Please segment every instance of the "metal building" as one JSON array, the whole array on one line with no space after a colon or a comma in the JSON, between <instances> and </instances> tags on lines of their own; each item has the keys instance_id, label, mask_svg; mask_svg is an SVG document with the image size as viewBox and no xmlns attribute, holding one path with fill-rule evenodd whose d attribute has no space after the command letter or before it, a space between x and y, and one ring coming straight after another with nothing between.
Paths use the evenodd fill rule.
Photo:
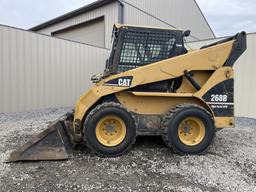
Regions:
<instances>
[{"instance_id":1,"label":"metal building","mask_svg":"<svg viewBox=\"0 0 256 192\"><path fill-rule=\"evenodd\" d=\"M110 48L111 44L112 27L114 23L124 23L128 24L165 27L172 27L184 29L190 29L192 32L191 40L200 40L214 37L214 34L211 29L197 4L195 0L127 0L98 0L98 1L76 10L29 29L33 31L58 37L75 41L96 45L101 47Z\"/></svg>"},{"instance_id":2,"label":"metal building","mask_svg":"<svg viewBox=\"0 0 256 192\"><path fill-rule=\"evenodd\" d=\"M190 29L192 33L189 46L193 48L198 48L202 45L209 43L216 40L214 35L197 4L194 0L100 0L91 4L44 23L32 28L28 31L6 26L0 25L0 85L1 91L0 98L0 112L10 112L31 110L52 107L72 106L81 93L90 87L91 83L90 78L93 74L102 72L107 58L110 53L112 29L114 23L125 23L137 25L141 25L167 27L173 27L185 29ZM256 118L256 103L254 99L256 95L256 91L253 87L256 82L255 76L256 66L256 53L256 34L250 34L248 37L248 49L244 55L240 58L236 66L235 96L236 107L235 112L237 116L243 116Z\"/></svg>"},{"instance_id":3,"label":"metal building","mask_svg":"<svg viewBox=\"0 0 256 192\"><path fill-rule=\"evenodd\" d=\"M92 85L90 79L92 74L96 74L101 72L104 66L105 61L109 54L109 50L89 45L60 39L6 26L0 25L0 101L0 112L10 112L23 111L54 107L73 106L80 95Z\"/></svg>"}]
</instances>

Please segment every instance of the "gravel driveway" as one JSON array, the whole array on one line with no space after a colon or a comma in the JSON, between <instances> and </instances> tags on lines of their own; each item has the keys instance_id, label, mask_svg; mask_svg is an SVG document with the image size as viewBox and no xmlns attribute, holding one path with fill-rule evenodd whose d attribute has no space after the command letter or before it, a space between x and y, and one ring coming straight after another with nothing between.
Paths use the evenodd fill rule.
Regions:
<instances>
[{"instance_id":1,"label":"gravel driveway","mask_svg":"<svg viewBox=\"0 0 256 192\"><path fill-rule=\"evenodd\" d=\"M115 158L100 158L89 155L87 148L82 151L75 151L73 158L67 161L17 163L5 164L3 162L8 156L11 151L31 138L31 135L35 134L43 130L47 127L47 123L54 120L66 112L67 108L51 109L22 113L18 113L0 114L0 191L6 192L11 191L35 191L39 192L44 191L148 191L245 191L251 192L256 190L256 120L244 118L236 118L236 129L225 129L218 132L215 141L206 154L199 156L179 156L172 153L163 143L159 137L146 137L138 138L134 148L127 154L123 156Z\"/></svg>"}]
</instances>

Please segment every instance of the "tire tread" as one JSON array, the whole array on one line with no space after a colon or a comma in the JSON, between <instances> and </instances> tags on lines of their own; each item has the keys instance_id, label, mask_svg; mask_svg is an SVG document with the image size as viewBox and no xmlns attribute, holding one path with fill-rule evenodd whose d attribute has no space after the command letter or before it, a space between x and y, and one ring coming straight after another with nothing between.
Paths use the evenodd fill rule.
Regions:
<instances>
[{"instance_id":1,"label":"tire tread","mask_svg":"<svg viewBox=\"0 0 256 192\"><path fill-rule=\"evenodd\" d=\"M107 102L100 104L95 107L95 108L90 111L85 120L84 125L86 125L89 120L90 119L91 119L94 114L98 111L104 108L111 107L116 107L121 109L125 111L130 114L133 120L134 120L135 128L137 127L133 114L129 111L122 105L118 103L114 102ZM131 143L126 149L119 153L111 155L105 154L100 153L96 150L84 139L87 147L88 147L91 153L101 157L115 157L123 155L129 151L135 143L136 141L136 135ZM85 132L86 126L83 130L83 134L85 135ZM84 137L85 139L85 136Z\"/></svg>"},{"instance_id":2,"label":"tire tread","mask_svg":"<svg viewBox=\"0 0 256 192\"><path fill-rule=\"evenodd\" d=\"M212 117L212 114L203 107L199 105L191 103L188 103L184 104L180 104L176 106L167 112L167 113L164 117L162 121L162 127L165 131L165 133L162 137L165 144L172 149L174 153L182 155L183 155L187 154L177 149L171 140L169 140L167 133L168 128L169 124L173 119L175 115L176 114L185 109L193 107L199 108L207 113ZM203 153L208 150L209 145L205 150L198 154L203 154ZM214 133L213 140L215 137L215 131Z\"/></svg>"}]
</instances>

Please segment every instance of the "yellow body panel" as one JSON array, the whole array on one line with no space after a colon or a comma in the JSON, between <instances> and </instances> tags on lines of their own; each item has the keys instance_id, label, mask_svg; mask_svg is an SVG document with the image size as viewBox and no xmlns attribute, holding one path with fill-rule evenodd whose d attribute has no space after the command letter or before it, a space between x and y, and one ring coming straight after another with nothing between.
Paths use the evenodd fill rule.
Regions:
<instances>
[{"instance_id":1,"label":"yellow body panel","mask_svg":"<svg viewBox=\"0 0 256 192\"><path fill-rule=\"evenodd\" d=\"M114 24L114 28L119 28L117 29L124 27L124 28L127 27L134 27L147 28L156 29L169 30L167 31L174 30L180 30L181 32L181 29L174 28L170 27L158 27L146 26L138 25L124 24Z\"/></svg>"},{"instance_id":2,"label":"yellow body panel","mask_svg":"<svg viewBox=\"0 0 256 192\"><path fill-rule=\"evenodd\" d=\"M203 104L200 100L195 98L188 94L164 94L162 93L157 96L156 93L143 93L135 92L137 93L120 92L122 93L117 93L116 96L119 102L127 108L128 110L138 114L151 115L162 115L168 112L169 110L177 105L185 103L192 103L197 104L202 106ZM141 95L144 94L144 96Z\"/></svg>"},{"instance_id":3,"label":"yellow body panel","mask_svg":"<svg viewBox=\"0 0 256 192\"><path fill-rule=\"evenodd\" d=\"M213 74L205 84L199 91L194 94L195 97L201 98L206 92L219 83L225 80L229 79L233 79L234 77L234 72L232 68L230 67L222 67L215 71Z\"/></svg>"},{"instance_id":4,"label":"yellow body panel","mask_svg":"<svg viewBox=\"0 0 256 192\"><path fill-rule=\"evenodd\" d=\"M144 112L148 114L157 113L162 113L167 110L167 108L175 103L183 102L188 103L187 96L192 96L190 99L199 103L201 99L201 105L206 105L201 97L206 91L212 88L212 87L225 79L233 77L233 68L223 67L223 65L229 56L231 52L234 41L233 40L228 42L192 52L172 58L164 60L148 65L114 75L110 76L95 84L88 92L81 96L76 105L74 119L74 125L76 128L76 122L83 122L84 119L88 110L104 96L124 91L129 88L136 87L136 86L165 80L176 78L184 75L185 70L189 72L192 71L210 71L214 72L208 81L207 79L207 75L200 77L202 83L206 82L200 91L195 92L194 88L190 89L185 87L192 86L188 84L179 90L180 93L174 93L167 95L160 95L156 100L161 101L165 107L156 111L152 112L137 106L137 111ZM127 76L133 76L131 87L126 87L104 86L105 83L113 79ZM149 96L142 96L145 97L152 99L153 95ZM172 97L176 97L176 101L171 101ZM166 100L171 104L165 106ZM220 126L220 123L216 124ZM183 92L184 96L181 92ZM177 98L182 97L184 98Z\"/></svg>"},{"instance_id":5,"label":"yellow body panel","mask_svg":"<svg viewBox=\"0 0 256 192\"><path fill-rule=\"evenodd\" d=\"M222 128L226 127L226 128L230 127L234 127L235 123L235 118L233 117L214 117L215 124L216 128Z\"/></svg>"},{"instance_id":6,"label":"yellow body panel","mask_svg":"<svg viewBox=\"0 0 256 192\"><path fill-rule=\"evenodd\" d=\"M207 81L214 71L193 71L193 79L201 86L203 86L205 83ZM182 84L176 92L179 93L195 93L197 91L192 85L191 87L191 83L187 80L187 78L183 76L182 82L183 80Z\"/></svg>"}]
</instances>

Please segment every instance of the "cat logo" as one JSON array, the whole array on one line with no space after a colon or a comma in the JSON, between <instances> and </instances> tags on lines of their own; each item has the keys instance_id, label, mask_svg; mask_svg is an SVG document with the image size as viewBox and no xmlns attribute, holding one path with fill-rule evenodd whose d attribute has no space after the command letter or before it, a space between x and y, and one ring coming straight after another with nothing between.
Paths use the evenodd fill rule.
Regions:
<instances>
[{"instance_id":1,"label":"cat logo","mask_svg":"<svg viewBox=\"0 0 256 192\"><path fill-rule=\"evenodd\" d=\"M132 86L132 82L133 78L132 76L124 76L126 77L121 77L114 79L111 80L105 83L104 86L111 86L126 87L130 87Z\"/></svg>"},{"instance_id":2,"label":"cat logo","mask_svg":"<svg viewBox=\"0 0 256 192\"><path fill-rule=\"evenodd\" d=\"M124 78L126 79L120 78L119 78L118 82L118 86L126 87L130 87L131 85L131 79L126 78L128 79Z\"/></svg>"}]
</instances>

